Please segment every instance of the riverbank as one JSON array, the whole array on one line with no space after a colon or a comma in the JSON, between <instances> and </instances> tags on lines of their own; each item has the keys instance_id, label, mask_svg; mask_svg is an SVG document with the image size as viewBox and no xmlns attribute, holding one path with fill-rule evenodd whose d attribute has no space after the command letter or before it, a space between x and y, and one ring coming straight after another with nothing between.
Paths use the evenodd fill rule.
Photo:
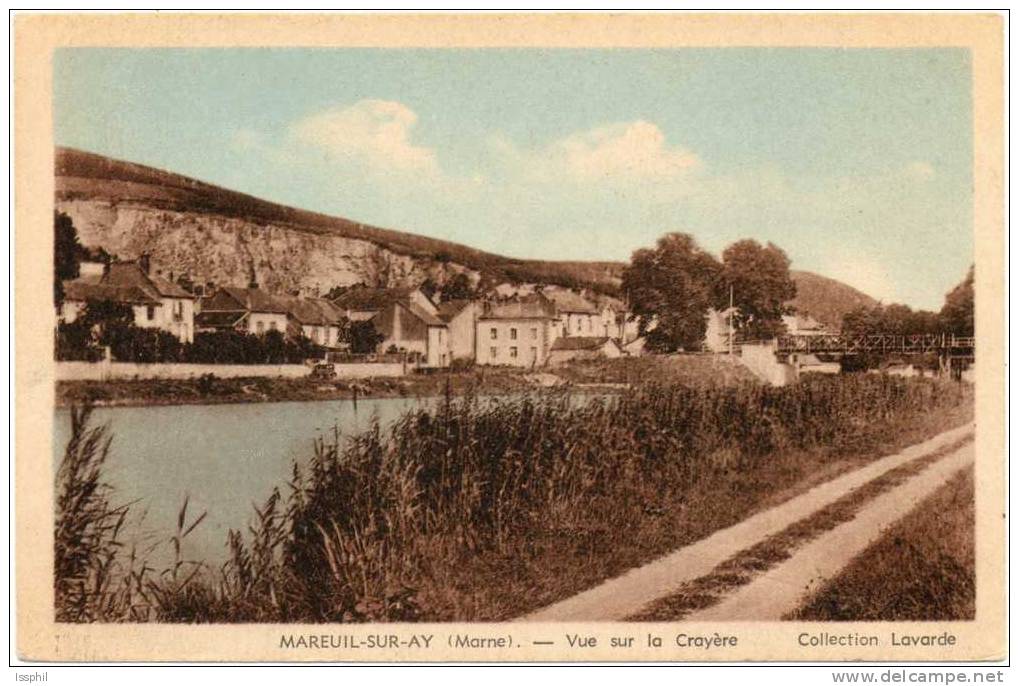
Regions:
<instances>
[{"instance_id":1,"label":"riverbank","mask_svg":"<svg viewBox=\"0 0 1019 686\"><path fill-rule=\"evenodd\" d=\"M324 401L363 399L438 397L448 393L459 396L472 392L481 395L505 395L543 388L567 386L590 392L617 392L632 385L652 382L701 386L729 386L758 381L736 361L725 356L699 355L675 355L581 361L558 367L535 370L504 367L477 367L470 369L401 376L327 380L307 378L257 377L220 378L214 375L190 379L150 379L91 381L58 381L56 387L56 406L63 408L87 402L97 407L124 407L267 402Z\"/></svg>"},{"instance_id":2,"label":"riverbank","mask_svg":"<svg viewBox=\"0 0 1019 686\"><path fill-rule=\"evenodd\" d=\"M744 385L737 389L641 386L613 397L579 405L555 393L521 396L492 403L450 402L412 410L388 425L315 441L313 455L281 479L256 512L250 535L225 534L229 561L197 563L203 572L158 601L119 606L105 597L85 599L96 614L75 621L107 620L213 622L504 621L568 597L801 493L805 488L972 419L972 391L967 385L860 375L814 378L784 389ZM231 484L248 474L220 456L219 445L203 445L193 464L220 467ZM206 509L197 506L173 519L184 529ZM163 441L156 417L145 424L145 435ZM103 446L104 433L86 445ZM293 426L290 419L270 426Z\"/></svg>"},{"instance_id":3,"label":"riverbank","mask_svg":"<svg viewBox=\"0 0 1019 686\"><path fill-rule=\"evenodd\" d=\"M56 388L56 407L66 407L87 402L97 407L124 407L208 404L349 400L358 399L409 398L442 396L448 390L455 395L464 395L470 390L487 394L501 394L525 391L535 387L520 371L499 369L375 378L326 380L309 378L255 377L221 378L213 376L194 379L163 379L92 381L58 381Z\"/></svg>"}]
</instances>

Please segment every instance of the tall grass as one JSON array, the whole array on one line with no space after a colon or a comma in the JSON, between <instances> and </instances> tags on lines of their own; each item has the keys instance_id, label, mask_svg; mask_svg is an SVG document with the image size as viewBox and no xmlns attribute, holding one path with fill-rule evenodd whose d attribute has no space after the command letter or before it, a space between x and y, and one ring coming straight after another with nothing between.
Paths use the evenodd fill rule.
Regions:
<instances>
[{"instance_id":1,"label":"tall grass","mask_svg":"<svg viewBox=\"0 0 1019 686\"><path fill-rule=\"evenodd\" d=\"M571 552L565 568L595 564L606 547L637 530L635 526L667 507L681 507L699 486L720 476L760 473L785 450L819 450L834 454L860 451L903 424L964 402L968 397L961 385L864 375L811 379L783 389L751 385L721 388L642 385L620 395L582 400L564 393L525 395L496 400L448 397L435 409L410 411L385 432L378 424L352 437L333 436L316 441L312 459L295 467L286 497L274 489L245 536L233 530L227 540L229 559L222 567L159 580L171 593L148 592L154 606L148 618L170 621L411 621L421 619L466 619L482 579L463 574L464 561L478 561L496 577L500 568L526 560L541 566L550 544Z\"/></svg>"}]
</instances>

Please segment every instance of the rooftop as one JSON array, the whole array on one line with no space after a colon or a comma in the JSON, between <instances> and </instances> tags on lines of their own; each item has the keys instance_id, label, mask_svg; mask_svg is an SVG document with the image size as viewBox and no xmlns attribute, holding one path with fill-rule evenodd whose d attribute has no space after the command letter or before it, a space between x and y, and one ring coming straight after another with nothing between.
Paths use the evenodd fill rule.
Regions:
<instances>
[{"instance_id":1,"label":"rooftop","mask_svg":"<svg viewBox=\"0 0 1019 686\"><path fill-rule=\"evenodd\" d=\"M360 286L354 286L332 300L334 305L344 310L365 311L380 310L393 302L406 300L415 289L411 288L375 288Z\"/></svg>"},{"instance_id":2,"label":"rooftop","mask_svg":"<svg viewBox=\"0 0 1019 686\"><path fill-rule=\"evenodd\" d=\"M489 320L498 319L555 319L556 317L554 305L546 298L542 296L533 296L525 298L499 302L489 303L480 318Z\"/></svg>"},{"instance_id":3,"label":"rooftop","mask_svg":"<svg viewBox=\"0 0 1019 686\"><path fill-rule=\"evenodd\" d=\"M554 303L557 312L563 313L597 314L597 308L590 302L582 296L570 290L558 289L551 289L542 294Z\"/></svg>"},{"instance_id":4,"label":"rooftop","mask_svg":"<svg viewBox=\"0 0 1019 686\"><path fill-rule=\"evenodd\" d=\"M612 339L605 337L560 337L552 345L551 350L556 351L596 350Z\"/></svg>"}]
</instances>

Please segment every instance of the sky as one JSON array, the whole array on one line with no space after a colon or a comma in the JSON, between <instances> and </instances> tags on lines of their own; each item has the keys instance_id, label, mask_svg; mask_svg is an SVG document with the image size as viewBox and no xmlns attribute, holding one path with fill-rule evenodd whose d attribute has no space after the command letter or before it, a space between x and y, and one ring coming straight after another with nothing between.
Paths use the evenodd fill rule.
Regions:
<instances>
[{"instance_id":1,"label":"sky","mask_svg":"<svg viewBox=\"0 0 1019 686\"><path fill-rule=\"evenodd\" d=\"M936 310L973 261L970 52L962 49L899 49L729 48L626 50L473 49L469 50L232 49L61 49L54 56L54 122L56 143L161 168L284 204L466 244L484 250L525 259L624 260L668 231L686 232L715 254L742 237L776 243L799 268L841 280L881 300Z\"/></svg>"}]
</instances>

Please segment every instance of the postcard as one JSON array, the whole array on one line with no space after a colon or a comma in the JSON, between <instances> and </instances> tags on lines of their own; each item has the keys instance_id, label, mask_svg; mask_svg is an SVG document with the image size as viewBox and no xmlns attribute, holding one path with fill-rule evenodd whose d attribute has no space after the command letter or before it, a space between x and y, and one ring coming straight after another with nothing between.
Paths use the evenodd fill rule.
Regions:
<instances>
[{"instance_id":1,"label":"postcard","mask_svg":"<svg viewBox=\"0 0 1019 686\"><path fill-rule=\"evenodd\" d=\"M23 14L14 19L16 601L18 654L26 661L520 662L985 661L1005 658L1004 226L1003 17L992 14L64 14Z\"/></svg>"}]
</instances>

